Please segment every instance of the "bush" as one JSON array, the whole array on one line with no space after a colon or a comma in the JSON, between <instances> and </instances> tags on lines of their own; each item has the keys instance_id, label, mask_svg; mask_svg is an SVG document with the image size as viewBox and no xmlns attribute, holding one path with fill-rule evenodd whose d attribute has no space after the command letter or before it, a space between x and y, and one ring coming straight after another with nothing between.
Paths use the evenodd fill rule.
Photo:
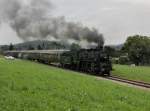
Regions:
<instances>
[{"instance_id":1,"label":"bush","mask_svg":"<svg viewBox=\"0 0 150 111\"><path fill-rule=\"evenodd\" d=\"M129 59L127 56L120 56L119 59L119 64L126 64L126 65L130 64L130 60Z\"/></svg>"},{"instance_id":2,"label":"bush","mask_svg":"<svg viewBox=\"0 0 150 111\"><path fill-rule=\"evenodd\" d=\"M113 64L119 64L119 58L112 58L111 60Z\"/></svg>"}]
</instances>

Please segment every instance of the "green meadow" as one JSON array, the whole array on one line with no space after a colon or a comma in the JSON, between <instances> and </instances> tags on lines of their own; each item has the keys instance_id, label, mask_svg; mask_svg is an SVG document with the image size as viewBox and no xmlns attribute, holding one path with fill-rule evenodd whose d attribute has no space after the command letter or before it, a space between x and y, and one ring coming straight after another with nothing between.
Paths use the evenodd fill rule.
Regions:
<instances>
[{"instance_id":1,"label":"green meadow","mask_svg":"<svg viewBox=\"0 0 150 111\"><path fill-rule=\"evenodd\" d=\"M138 66L134 67L127 65L114 65L113 68L114 69L112 73L114 75L126 78L128 79L141 81L148 82L150 83L150 67L146 66L148 67L144 66Z\"/></svg>"},{"instance_id":2,"label":"green meadow","mask_svg":"<svg viewBox=\"0 0 150 111\"><path fill-rule=\"evenodd\" d=\"M16 60L5 60L4 58L0 58L0 111L150 111L150 92L143 90L120 85L107 80L99 80L92 76L85 75L78 73L61 69L56 68L28 61Z\"/></svg>"}]
</instances>

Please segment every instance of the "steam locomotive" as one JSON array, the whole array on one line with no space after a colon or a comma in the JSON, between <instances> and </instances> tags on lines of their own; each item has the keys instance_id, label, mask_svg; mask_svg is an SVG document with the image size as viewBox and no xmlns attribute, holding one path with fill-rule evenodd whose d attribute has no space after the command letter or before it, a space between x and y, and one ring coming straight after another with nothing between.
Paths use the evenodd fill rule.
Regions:
<instances>
[{"instance_id":1,"label":"steam locomotive","mask_svg":"<svg viewBox=\"0 0 150 111\"><path fill-rule=\"evenodd\" d=\"M42 50L24 51L9 51L5 52L5 55L9 55L18 58L32 60L40 62L47 64L56 64L60 67L69 69L78 71L87 72L91 74L102 75L110 75L110 70L111 72L112 66L109 57L104 51L102 47L98 47L94 49L89 49L71 50Z\"/></svg>"},{"instance_id":2,"label":"steam locomotive","mask_svg":"<svg viewBox=\"0 0 150 111\"><path fill-rule=\"evenodd\" d=\"M92 74L101 75L108 75L109 77L110 73L111 69L112 69L112 65L109 57L103 50L102 48L100 49L101 48L98 48L94 49L89 49L73 50L69 51L62 54L61 53L60 62L61 67L70 69L80 71L87 72Z\"/></svg>"}]
</instances>

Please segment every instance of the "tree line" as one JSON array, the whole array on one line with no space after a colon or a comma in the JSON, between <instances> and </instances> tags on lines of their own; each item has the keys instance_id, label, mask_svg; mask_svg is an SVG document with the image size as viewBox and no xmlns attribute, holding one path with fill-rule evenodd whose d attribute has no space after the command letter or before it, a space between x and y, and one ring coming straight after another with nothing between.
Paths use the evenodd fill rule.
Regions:
<instances>
[{"instance_id":1,"label":"tree line","mask_svg":"<svg viewBox=\"0 0 150 111\"><path fill-rule=\"evenodd\" d=\"M115 50L114 48L107 46L105 48L106 53L110 55L116 63L124 64L128 64L143 65L150 65L150 37L138 35L133 35L135 36L129 36L126 41L123 45L123 47L119 50Z\"/></svg>"}]
</instances>

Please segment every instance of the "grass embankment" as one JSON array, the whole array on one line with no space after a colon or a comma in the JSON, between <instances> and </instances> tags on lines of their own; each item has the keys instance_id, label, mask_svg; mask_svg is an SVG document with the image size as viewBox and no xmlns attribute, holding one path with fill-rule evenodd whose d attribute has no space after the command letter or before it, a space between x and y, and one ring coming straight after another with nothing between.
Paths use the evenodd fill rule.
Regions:
<instances>
[{"instance_id":1,"label":"grass embankment","mask_svg":"<svg viewBox=\"0 0 150 111\"><path fill-rule=\"evenodd\" d=\"M115 75L120 76L128 79L141 81L148 82L150 83L150 67L139 66L133 67L126 65L114 65L113 68L114 66L114 71L112 72L114 76Z\"/></svg>"},{"instance_id":2,"label":"grass embankment","mask_svg":"<svg viewBox=\"0 0 150 111\"><path fill-rule=\"evenodd\" d=\"M131 88L123 86L113 83L109 81L95 79L93 76L81 75L78 73L55 68L44 65L33 63L28 61L14 60L16 61L5 60L2 58L0 58L0 111L149 111L150 107L150 95L149 91L144 91L139 89Z\"/></svg>"}]
</instances>

